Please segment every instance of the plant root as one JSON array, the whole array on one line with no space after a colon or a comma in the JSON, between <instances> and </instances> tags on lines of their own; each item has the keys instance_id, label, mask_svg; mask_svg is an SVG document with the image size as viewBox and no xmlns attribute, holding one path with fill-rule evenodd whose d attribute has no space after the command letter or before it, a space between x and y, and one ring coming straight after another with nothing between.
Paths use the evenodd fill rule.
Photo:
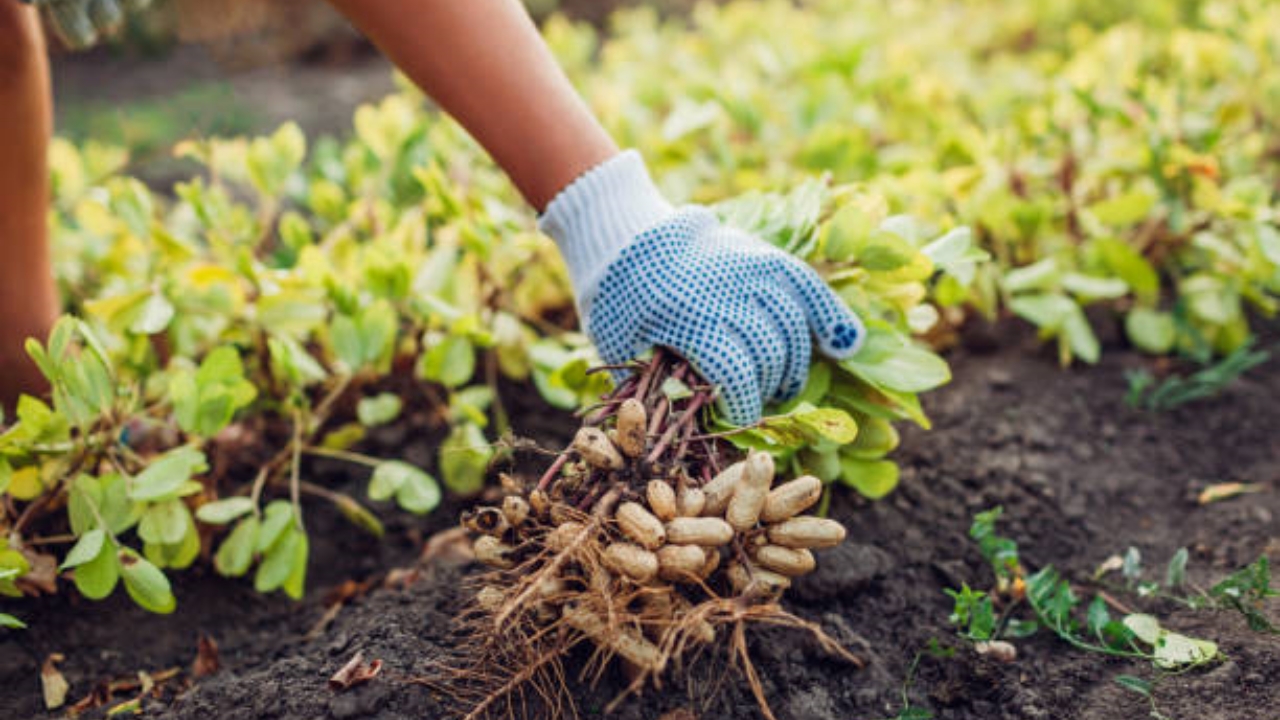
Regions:
<instances>
[{"instance_id":1,"label":"plant root","mask_svg":"<svg viewBox=\"0 0 1280 720\"><path fill-rule=\"evenodd\" d=\"M623 665L633 682L609 705L609 710L674 669L688 674L697 655L723 641L732 664L740 667L764 715L773 718L745 639L748 624L788 627L811 634L822 649L861 668L862 662L813 623L786 612L777 602L793 578L813 570L812 548L831 547L844 539L845 529L835 521L802 515L821 496L821 483L810 477L776 483L773 457L755 451L744 456L722 437L703 436L693 441L701 410L715 398L712 389L699 382L687 363L660 351L587 415L574 443L530 486L504 476L507 495L499 507L479 508L464 514L463 523L475 536L476 558L496 569L475 579L474 600L459 616L456 656L440 664L442 680L427 683L442 688L467 709L466 718L530 716L536 701L538 716L577 717L563 660L576 647L585 643L592 651L575 680L595 684L614 659ZM669 393L669 377L681 380L693 393Z\"/></svg>"}]
</instances>

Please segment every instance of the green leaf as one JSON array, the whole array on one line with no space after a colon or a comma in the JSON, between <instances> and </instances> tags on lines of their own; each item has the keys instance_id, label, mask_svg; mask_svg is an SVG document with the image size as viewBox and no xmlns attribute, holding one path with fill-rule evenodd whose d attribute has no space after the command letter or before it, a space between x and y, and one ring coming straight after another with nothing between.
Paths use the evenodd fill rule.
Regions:
<instances>
[{"instance_id":1,"label":"green leaf","mask_svg":"<svg viewBox=\"0 0 1280 720\"><path fill-rule=\"evenodd\" d=\"M858 425L847 412L833 408L817 408L807 404L802 404L786 414L764 417L753 430L786 447L798 447L826 441L840 445L851 443L858 434Z\"/></svg>"},{"instance_id":2,"label":"green leaf","mask_svg":"<svg viewBox=\"0 0 1280 720\"><path fill-rule=\"evenodd\" d=\"M123 580L128 594L138 605L151 612L162 614L172 613L176 606L176 600L173 595L169 581L161 570L131 549L124 548L119 553L120 574Z\"/></svg>"},{"instance_id":3,"label":"green leaf","mask_svg":"<svg viewBox=\"0 0 1280 720\"><path fill-rule=\"evenodd\" d=\"M457 388L471 380L475 372L475 350L470 339L464 336L433 336L423 341L429 347L421 358L418 368L419 376L427 380L439 383L450 388Z\"/></svg>"},{"instance_id":4,"label":"green leaf","mask_svg":"<svg viewBox=\"0 0 1280 720\"><path fill-rule=\"evenodd\" d=\"M1056 294L1038 294L1015 297L1010 303L1010 310L1038 327L1050 330L1057 330L1062 326L1068 316L1079 311L1078 305L1066 295Z\"/></svg>"},{"instance_id":5,"label":"green leaf","mask_svg":"<svg viewBox=\"0 0 1280 720\"><path fill-rule=\"evenodd\" d=\"M1155 196L1146 190L1135 189L1095 203L1089 206L1089 211L1100 221L1106 224L1119 226L1130 225L1146 218L1154 207L1157 200Z\"/></svg>"},{"instance_id":6,"label":"green leaf","mask_svg":"<svg viewBox=\"0 0 1280 720\"><path fill-rule=\"evenodd\" d=\"M408 463L393 460L379 463L375 469L369 485L369 496L375 500L385 500L395 496L398 504L405 509L418 514L424 514L435 508L441 500L441 491L435 479L417 467Z\"/></svg>"},{"instance_id":7,"label":"green leaf","mask_svg":"<svg viewBox=\"0 0 1280 720\"><path fill-rule=\"evenodd\" d=\"M298 531L299 539L295 546L289 575L283 584L282 588L287 596L295 600L301 600L304 594L309 554L309 538L305 533Z\"/></svg>"},{"instance_id":8,"label":"green leaf","mask_svg":"<svg viewBox=\"0 0 1280 720\"><path fill-rule=\"evenodd\" d=\"M1036 290L1043 291L1055 288L1059 280L1059 273L1057 263L1053 258L1045 258L1030 265L1013 269L1005 273L1003 280L1003 285L1006 292L1013 294Z\"/></svg>"},{"instance_id":9,"label":"green leaf","mask_svg":"<svg viewBox=\"0 0 1280 720\"><path fill-rule=\"evenodd\" d=\"M957 227L921 248L921 252L928 256L935 266L944 269L953 264L965 260L972 243L972 231L967 227Z\"/></svg>"},{"instance_id":10,"label":"green leaf","mask_svg":"<svg viewBox=\"0 0 1280 720\"><path fill-rule=\"evenodd\" d=\"M1135 636L1150 645L1155 645L1161 637L1162 629L1157 619L1151 615L1135 613L1125 616L1122 622Z\"/></svg>"},{"instance_id":11,"label":"green leaf","mask_svg":"<svg viewBox=\"0 0 1280 720\"><path fill-rule=\"evenodd\" d=\"M898 465L894 462L881 460L869 461L841 455L841 481L869 499L876 500L883 498L897 487L900 473Z\"/></svg>"},{"instance_id":12,"label":"green leaf","mask_svg":"<svg viewBox=\"0 0 1280 720\"><path fill-rule=\"evenodd\" d=\"M1082 310L1077 306L1065 317L1061 330L1074 356L1088 363L1093 364L1099 360L1101 349L1099 342Z\"/></svg>"},{"instance_id":13,"label":"green leaf","mask_svg":"<svg viewBox=\"0 0 1280 720\"><path fill-rule=\"evenodd\" d=\"M1121 279L1092 276L1078 273L1066 273L1061 278L1062 284L1065 289L1085 301L1121 298L1129 292L1129 286Z\"/></svg>"},{"instance_id":14,"label":"green leaf","mask_svg":"<svg viewBox=\"0 0 1280 720\"><path fill-rule=\"evenodd\" d=\"M382 425L392 421L398 417L401 411L403 403L397 395L390 393L383 393L376 396L361 398L357 405L357 416L361 424L368 427Z\"/></svg>"},{"instance_id":15,"label":"green leaf","mask_svg":"<svg viewBox=\"0 0 1280 720\"><path fill-rule=\"evenodd\" d=\"M1130 311L1125 319L1125 327L1127 336L1134 345L1144 352L1160 355L1166 354L1173 349L1176 339L1176 324L1171 314L1139 307Z\"/></svg>"},{"instance_id":16,"label":"green leaf","mask_svg":"<svg viewBox=\"0 0 1280 720\"><path fill-rule=\"evenodd\" d=\"M193 474L207 470L206 458L202 452L192 447L184 446L169 452L152 461L143 471L133 478L128 494L130 499L137 501L153 501L179 492L183 485L189 481Z\"/></svg>"},{"instance_id":17,"label":"green leaf","mask_svg":"<svg viewBox=\"0 0 1280 720\"><path fill-rule=\"evenodd\" d=\"M441 490L436 480L426 473L419 471L407 476L396 492L396 499L399 506L415 514L425 514L435 509L441 501Z\"/></svg>"},{"instance_id":18,"label":"green leaf","mask_svg":"<svg viewBox=\"0 0 1280 720\"><path fill-rule=\"evenodd\" d=\"M299 545L307 542L305 534L296 529L290 529L281 535L278 542L274 543L266 553L255 577L254 584L255 590L261 593L271 592L282 587L294 572L298 556Z\"/></svg>"},{"instance_id":19,"label":"green leaf","mask_svg":"<svg viewBox=\"0 0 1280 720\"><path fill-rule=\"evenodd\" d=\"M1215 659L1219 653L1216 643L1171 632L1164 631L1155 645L1155 664L1160 668L1171 669L1187 665L1196 665Z\"/></svg>"},{"instance_id":20,"label":"green leaf","mask_svg":"<svg viewBox=\"0 0 1280 720\"><path fill-rule=\"evenodd\" d=\"M219 547L214 559L215 568L220 574L230 577L239 577L247 572L252 563L258 535L259 523L258 518L250 516L239 522Z\"/></svg>"},{"instance_id":21,"label":"green leaf","mask_svg":"<svg viewBox=\"0 0 1280 720\"><path fill-rule=\"evenodd\" d=\"M80 475L69 485L68 500L68 515L71 527L73 533L82 536L98 525L97 512L102 503L102 493L98 479L85 475Z\"/></svg>"},{"instance_id":22,"label":"green leaf","mask_svg":"<svg viewBox=\"0 0 1280 720\"><path fill-rule=\"evenodd\" d=\"M692 397L693 393L692 389L685 383L679 379L674 377L667 377L663 382L660 389L663 394L670 402L674 402Z\"/></svg>"},{"instance_id":23,"label":"green leaf","mask_svg":"<svg viewBox=\"0 0 1280 720\"><path fill-rule=\"evenodd\" d=\"M936 388L950 381L951 375L947 362L934 353L892 333L871 331L864 346L858 353L840 362L840 366L877 387L903 392L918 393Z\"/></svg>"},{"instance_id":24,"label":"green leaf","mask_svg":"<svg viewBox=\"0 0 1280 720\"><path fill-rule=\"evenodd\" d=\"M439 467L444 483L451 491L461 495L470 495L480 491L483 486L489 462L493 454L493 450L478 426L470 423L462 423L454 427L450 434L440 446L439 455Z\"/></svg>"},{"instance_id":25,"label":"green leaf","mask_svg":"<svg viewBox=\"0 0 1280 720\"><path fill-rule=\"evenodd\" d=\"M264 518L258 531L257 536L256 551L260 553L266 552L275 545L282 536L285 530L295 519L292 505L288 501L282 500L274 500L267 505L264 511Z\"/></svg>"},{"instance_id":26,"label":"green leaf","mask_svg":"<svg viewBox=\"0 0 1280 720\"><path fill-rule=\"evenodd\" d=\"M1086 624L1090 633L1097 637L1101 638L1105 637L1104 633L1108 625L1111 621L1110 615L1105 602L1100 596L1096 596L1087 608Z\"/></svg>"},{"instance_id":27,"label":"green leaf","mask_svg":"<svg viewBox=\"0 0 1280 720\"><path fill-rule=\"evenodd\" d=\"M251 497L237 496L203 504L197 509L196 516L200 521L208 524L221 525L229 523L234 520L253 511L254 505Z\"/></svg>"},{"instance_id":28,"label":"green leaf","mask_svg":"<svg viewBox=\"0 0 1280 720\"><path fill-rule=\"evenodd\" d=\"M1159 276L1152 264L1134 248L1122 240L1111 238L1101 238L1093 241L1090 246L1091 251L1097 252L1106 269L1128 285L1142 302L1153 304L1158 300L1160 288Z\"/></svg>"},{"instance_id":29,"label":"green leaf","mask_svg":"<svg viewBox=\"0 0 1280 720\"><path fill-rule=\"evenodd\" d=\"M69 552L60 567L61 570L78 567L94 559L101 553L106 537L105 532L101 529L94 529L83 534Z\"/></svg>"},{"instance_id":30,"label":"green leaf","mask_svg":"<svg viewBox=\"0 0 1280 720\"><path fill-rule=\"evenodd\" d=\"M1150 697L1152 690L1151 683L1141 678L1130 675L1121 674L1113 678L1117 684L1144 697Z\"/></svg>"},{"instance_id":31,"label":"green leaf","mask_svg":"<svg viewBox=\"0 0 1280 720\"><path fill-rule=\"evenodd\" d=\"M274 336L268 339L272 371L275 376L293 386L302 388L323 380L329 375L324 368L293 338L286 336Z\"/></svg>"},{"instance_id":32,"label":"green leaf","mask_svg":"<svg viewBox=\"0 0 1280 720\"><path fill-rule=\"evenodd\" d=\"M175 309L173 305L163 294L157 292L151 294L142 305L130 326L130 330L134 333L142 335L150 335L160 333L168 327L175 314Z\"/></svg>"},{"instance_id":33,"label":"green leaf","mask_svg":"<svg viewBox=\"0 0 1280 720\"><path fill-rule=\"evenodd\" d=\"M1184 547L1179 549L1171 559L1166 569L1166 573L1164 583L1166 588L1174 588L1179 587L1185 583L1185 571L1189 556L1188 550Z\"/></svg>"},{"instance_id":34,"label":"green leaf","mask_svg":"<svg viewBox=\"0 0 1280 720\"><path fill-rule=\"evenodd\" d=\"M334 501L342 515L354 524L374 536L381 538L385 532L385 528L378 518L351 497L344 494L338 494Z\"/></svg>"},{"instance_id":35,"label":"green leaf","mask_svg":"<svg viewBox=\"0 0 1280 720\"><path fill-rule=\"evenodd\" d=\"M138 528L138 534L145 542L163 545L177 544L182 540L190 524L189 511L181 500L173 499L151 505L143 513Z\"/></svg>"},{"instance_id":36,"label":"green leaf","mask_svg":"<svg viewBox=\"0 0 1280 720\"><path fill-rule=\"evenodd\" d=\"M0 613L0 627L12 629L23 629L27 627L25 623L12 615L5 613Z\"/></svg>"},{"instance_id":37,"label":"green leaf","mask_svg":"<svg viewBox=\"0 0 1280 720\"><path fill-rule=\"evenodd\" d=\"M896 448L900 441L899 434L891 423L881 418L871 417L865 417L859 423L857 436L853 443L841 449L841 453L856 458L866 460L873 460L881 458Z\"/></svg>"}]
</instances>

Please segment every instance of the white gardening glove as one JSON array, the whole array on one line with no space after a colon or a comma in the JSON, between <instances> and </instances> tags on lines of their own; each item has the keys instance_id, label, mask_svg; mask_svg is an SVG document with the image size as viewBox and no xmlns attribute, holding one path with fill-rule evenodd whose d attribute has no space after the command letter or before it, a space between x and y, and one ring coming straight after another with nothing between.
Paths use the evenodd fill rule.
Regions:
<instances>
[{"instance_id":1,"label":"white gardening glove","mask_svg":"<svg viewBox=\"0 0 1280 720\"><path fill-rule=\"evenodd\" d=\"M861 321L807 264L761 240L722 224L712 211L696 205L675 210L655 187L639 154L628 150L595 167L559 193L539 221L541 230L556 240L570 272L585 329L607 364L628 362L658 344L685 356L705 379L721 388L720 407L730 422L743 426L759 420L765 403L790 399L804 387L810 366L812 337L817 339L820 351L836 360L856 353L866 333Z\"/></svg>"},{"instance_id":2,"label":"white gardening glove","mask_svg":"<svg viewBox=\"0 0 1280 720\"><path fill-rule=\"evenodd\" d=\"M78 50L90 47L104 37L116 32L123 24L126 12L143 9L150 4L150 0L21 0L43 9L53 30L69 48Z\"/></svg>"}]
</instances>

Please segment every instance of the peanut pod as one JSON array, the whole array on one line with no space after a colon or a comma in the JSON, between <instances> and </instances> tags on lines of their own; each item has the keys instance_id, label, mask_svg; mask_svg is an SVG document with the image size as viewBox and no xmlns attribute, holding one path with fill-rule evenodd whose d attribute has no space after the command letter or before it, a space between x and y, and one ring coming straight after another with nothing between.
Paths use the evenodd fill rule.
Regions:
<instances>
[{"instance_id":1,"label":"peanut pod","mask_svg":"<svg viewBox=\"0 0 1280 720\"><path fill-rule=\"evenodd\" d=\"M646 496L650 510L661 520L668 521L676 517L677 513L677 500L675 492L665 480L655 479L649 482L646 488Z\"/></svg>"},{"instance_id":2,"label":"peanut pod","mask_svg":"<svg viewBox=\"0 0 1280 720\"><path fill-rule=\"evenodd\" d=\"M764 523L775 523L798 515L819 500L822 494L822 482L814 476L803 476L778 486L767 494L760 518Z\"/></svg>"},{"instance_id":3,"label":"peanut pod","mask_svg":"<svg viewBox=\"0 0 1280 720\"><path fill-rule=\"evenodd\" d=\"M494 537L487 535L481 535L474 541L473 548L476 559L484 564L503 569L514 567L514 563L506 556L513 548Z\"/></svg>"},{"instance_id":4,"label":"peanut pod","mask_svg":"<svg viewBox=\"0 0 1280 720\"><path fill-rule=\"evenodd\" d=\"M703 566L698 573L699 577L705 580L711 576L719 566L721 561L721 554L718 548L706 548L707 559Z\"/></svg>"},{"instance_id":5,"label":"peanut pod","mask_svg":"<svg viewBox=\"0 0 1280 720\"><path fill-rule=\"evenodd\" d=\"M732 496L736 490L745 468L745 460L729 466L701 488L705 496L705 501L702 511L702 515L723 517Z\"/></svg>"},{"instance_id":6,"label":"peanut pod","mask_svg":"<svg viewBox=\"0 0 1280 720\"><path fill-rule=\"evenodd\" d=\"M547 534L544 542L545 546L554 552L563 552L574 544L585 527L583 523L575 521L568 521L556 527Z\"/></svg>"},{"instance_id":7,"label":"peanut pod","mask_svg":"<svg viewBox=\"0 0 1280 720\"><path fill-rule=\"evenodd\" d=\"M536 489L529 494L529 500L530 508L539 519L547 519L552 503L551 499L545 491Z\"/></svg>"},{"instance_id":8,"label":"peanut pod","mask_svg":"<svg viewBox=\"0 0 1280 720\"><path fill-rule=\"evenodd\" d=\"M668 542L678 544L718 547L727 544L732 539L734 532L732 527L722 519L714 517L678 517L667 523L665 527Z\"/></svg>"},{"instance_id":9,"label":"peanut pod","mask_svg":"<svg viewBox=\"0 0 1280 720\"><path fill-rule=\"evenodd\" d=\"M811 516L798 516L770 526L767 532L769 541L777 545L792 548L812 549L833 547L843 541L847 532L841 524L833 520Z\"/></svg>"},{"instance_id":10,"label":"peanut pod","mask_svg":"<svg viewBox=\"0 0 1280 720\"><path fill-rule=\"evenodd\" d=\"M617 573L625 575L638 582L643 583L653 579L657 575L659 567L658 557L654 553L639 546L629 543L615 543L608 546L603 554L602 559L605 566Z\"/></svg>"},{"instance_id":11,"label":"peanut pod","mask_svg":"<svg viewBox=\"0 0 1280 720\"><path fill-rule=\"evenodd\" d=\"M624 465L623 458L604 431L593 427L584 427L579 429L571 446L592 467L603 469L621 469Z\"/></svg>"},{"instance_id":12,"label":"peanut pod","mask_svg":"<svg viewBox=\"0 0 1280 720\"><path fill-rule=\"evenodd\" d=\"M726 573L733 588L739 595L743 595L759 593L769 595L777 594L790 586L790 579L783 575L757 566L734 562L729 567Z\"/></svg>"},{"instance_id":13,"label":"peanut pod","mask_svg":"<svg viewBox=\"0 0 1280 720\"><path fill-rule=\"evenodd\" d=\"M612 651L637 667L653 672L661 671L662 661L658 648L647 640L635 629L627 627L611 627L604 618L589 610L574 604L564 607L563 617L570 626L592 639L598 645Z\"/></svg>"},{"instance_id":14,"label":"peanut pod","mask_svg":"<svg viewBox=\"0 0 1280 720\"><path fill-rule=\"evenodd\" d=\"M814 570L816 564L813 554L808 549L798 548L790 548L777 545L765 545L755 550L753 557L757 564L764 568L789 577L795 577L810 573Z\"/></svg>"},{"instance_id":15,"label":"peanut pod","mask_svg":"<svg viewBox=\"0 0 1280 720\"><path fill-rule=\"evenodd\" d=\"M679 515L685 517L696 517L702 514L706 501L705 492L701 489L682 485L677 495L677 510Z\"/></svg>"},{"instance_id":16,"label":"peanut pod","mask_svg":"<svg viewBox=\"0 0 1280 720\"><path fill-rule=\"evenodd\" d=\"M643 403L634 398L623 401L618 411L616 431L617 443L622 452L631 458L637 458L644 454L646 448L647 416Z\"/></svg>"},{"instance_id":17,"label":"peanut pod","mask_svg":"<svg viewBox=\"0 0 1280 720\"><path fill-rule=\"evenodd\" d=\"M763 452L752 452L747 458L744 470L725 512L725 518L735 530L745 531L754 527L758 521L774 475L774 462L772 456Z\"/></svg>"},{"instance_id":18,"label":"peanut pod","mask_svg":"<svg viewBox=\"0 0 1280 720\"><path fill-rule=\"evenodd\" d=\"M625 502L617 509L615 518L623 534L646 549L653 550L665 543L666 535L665 530L661 521L641 505L635 502Z\"/></svg>"},{"instance_id":19,"label":"peanut pod","mask_svg":"<svg viewBox=\"0 0 1280 720\"><path fill-rule=\"evenodd\" d=\"M470 510L464 511L462 518L462 524L469 529L478 533L499 537L509 529L510 524L502 511L493 507L480 507Z\"/></svg>"},{"instance_id":20,"label":"peanut pod","mask_svg":"<svg viewBox=\"0 0 1280 720\"><path fill-rule=\"evenodd\" d=\"M483 586L477 593L475 597L476 604L483 610L487 612L496 612L501 606L505 600L505 595L499 588L492 586Z\"/></svg>"},{"instance_id":21,"label":"peanut pod","mask_svg":"<svg viewBox=\"0 0 1280 720\"><path fill-rule=\"evenodd\" d=\"M508 495L503 499L502 511L508 523L513 527L518 527L523 524L530 514L531 510L530 503L522 497L515 495Z\"/></svg>"},{"instance_id":22,"label":"peanut pod","mask_svg":"<svg viewBox=\"0 0 1280 720\"><path fill-rule=\"evenodd\" d=\"M680 581L687 582L697 577L706 562L706 554L702 547L694 545L665 545L657 551L657 555L659 567L659 577L668 581Z\"/></svg>"}]
</instances>

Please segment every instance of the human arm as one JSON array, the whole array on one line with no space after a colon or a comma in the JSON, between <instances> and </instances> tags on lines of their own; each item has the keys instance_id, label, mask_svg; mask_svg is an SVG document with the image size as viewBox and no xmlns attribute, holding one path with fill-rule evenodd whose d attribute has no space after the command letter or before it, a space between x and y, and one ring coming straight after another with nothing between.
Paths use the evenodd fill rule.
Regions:
<instances>
[{"instance_id":1,"label":"human arm","mask_svg":"<svg viewBox=\"0 0 1280 720\"><path fill-rule=\"evenodd\" d=\"M583 324L607 363L622 363L659 344L683 354L706 379L722 388L721 406L737 425L755 422L767 402L791 397L805 385L814 336L822 353L839 358L855 352L866 334L861 323L807 265L757 239L723 225L706 208L675 209L656 188L638 152L621 153L570 84L518 0L330 0L417 84L476 138L507 173L529 203L541 213L540 228L556 241L570 271Z\"/></svg>"}]
</instances>

